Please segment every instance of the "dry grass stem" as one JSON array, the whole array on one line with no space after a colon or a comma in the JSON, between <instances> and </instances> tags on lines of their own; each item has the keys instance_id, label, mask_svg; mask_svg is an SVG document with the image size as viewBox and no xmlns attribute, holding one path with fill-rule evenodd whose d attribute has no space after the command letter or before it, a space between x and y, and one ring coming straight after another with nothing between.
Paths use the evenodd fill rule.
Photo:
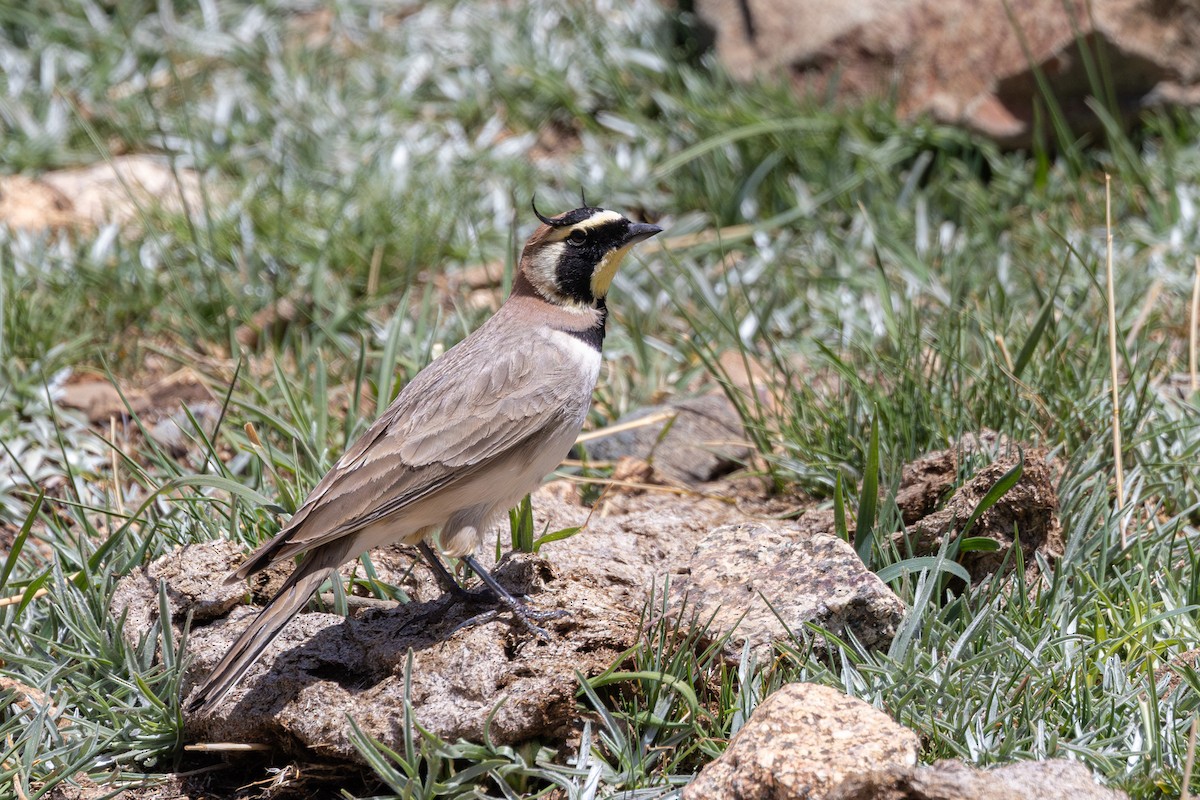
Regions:
<instances>
[{"instance_id":1,"label":"dry grass stem","mask_svg":"<svg viewBox=\"0 0 1200 800\"><path fill-rule=\"evenodd\" d=\"M198 743L183 746L185 751L200 752L267 752L273 750L269 745L257 743L215 742L209 743Z\"/></svg>"},{"instance_id":2,"label":"dry grass stem","mask_svg":"<svg viewBox=\"0 0 1200 800\"><path fill-rule=\"evenodd\" d=\"M1194 395L1200 387L1198 380L1198 325L1200 314L1200 255L1195 260L1195 269L1189 319L1189 363L1190 391Z\"/></svg>"},{"instance_id":3,"label":"dry grass stem","mask_svg":"<svg viewBox=\"0 0 1200 800\"><path fill-rule=\"evenodd\" d=\"M1197 735L1197 718L1193 717L1188 738L1186 756L1185 766L1182 778L1181 800L1190 800L1192 796L1190 790L1191 777L1193 772L1195 756Z\"/></svg>"},{"instance_id":4,"label":"dry grass stem","mask_svg":"<svg viewBox=\"0 0 1200 800\"><path fill-rule=\"evenodd\" d=\"M1106 235L1106 271L1108 334L1111 390L1112 394L1112 437L1117 508L1121 515L1120 530L1120 541L1122 549L1127 548L1127 537L1124 519L1125 495L1122 456L1123 451L1120 420L1120 389L1118 381L1118 366L1117 335L1113 259L1113 241L1111 207L1111 175L1105 174Z\"/></svg>"},{"instance_id":5,"label":"dry grass stem","mask_svg":"<svg viewBox=\"0 0 1200 800\"><path fill-rule=\"evenodd\" d=\"M674 418L678 412L672 410L660 412L623 423L583 433L577 437L576 444L581 444L592 440L619 433L668 421Z\"/></svg>"},{"instance_id":6,"label":"dry grass stem","mask_svg":"<svg viewBox=\"0 0 1200 800\"><path fill-rule=\"evenodd\" d=\"M1008 373L1011 374L1014 372L1014 363L1009 352L1004 339L1002 335L996 334L994 338L1004 360Z\"/></svg>"},{"instance_id":7,"label":"dry grass stem","mask_svg":"<svg viewBox=\"0 0 1200 800\"><path fill-rule=\"evenodd\" d=\"M0 598L0 608L19 604L24 598L24 594L18 594ZM42 588L35 592L32 599L36 600L49 594L49 589Z\"/></svg>"}]
</instances>

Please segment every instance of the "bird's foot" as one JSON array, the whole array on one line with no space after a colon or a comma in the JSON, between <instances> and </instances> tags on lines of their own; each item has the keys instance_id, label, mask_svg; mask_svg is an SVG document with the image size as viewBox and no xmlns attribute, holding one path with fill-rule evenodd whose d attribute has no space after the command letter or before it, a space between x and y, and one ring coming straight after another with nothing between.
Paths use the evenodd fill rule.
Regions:
<instances>
[{"instance_id":1,"label":"bird's foot","mask_svg":"<svg viewBox=\"0 0 1200 800\"><path fill-rule=\"evenodd\" d=\"M502 613L507 610L513 614L515 624L518 624L535 637L542 641L549 641L551 637L550 633L544 628L534 623L561 618L570 615L566 610L543 611L533 610L521 603L517 609L509 607L498 600L504 608L493 608L487 611L469 618L458 624L450 631L450 635L467 628L488 623L494 620Z\"/></svg>"},{"instance_id":2,"label":"bird's foot","mask_svg":"<svg viewBox=\"0 0 1200 800\"><path fill-rule=\"evenodd\" d=\"M561 618L569 614L564 610L540 611L530 608L506 589L471 555L463 558L469 567L478 575L492 595L493 601L513 614L514 620L537 638L547 642L551 636L546 630L534 623ZM498 608L472 618L457 627L480 624L495 618L502 609Z\"/></svg>"},{"instance_id":3,"label":"bird's foot","mask_svg":"<svg viewBox=\"0 0 1200 800\"><path fill-rule=\"evenodd\" d=\"M474 590L465 589L454 578L430 545L424 541L417 546L433 570L435 578L444 591L459 601L470 604L490 603L500 606L471 617L455 626L450 633L452 635L462 629L490 622L506 610L512 614L515 622L539 639L547 642L550 638L549 632L535 623L561 618L568 615L566 610L539 611L530 608L506 589L472 556L467 556L463 559L485 584Z\"/></svg>"}]
</instances>

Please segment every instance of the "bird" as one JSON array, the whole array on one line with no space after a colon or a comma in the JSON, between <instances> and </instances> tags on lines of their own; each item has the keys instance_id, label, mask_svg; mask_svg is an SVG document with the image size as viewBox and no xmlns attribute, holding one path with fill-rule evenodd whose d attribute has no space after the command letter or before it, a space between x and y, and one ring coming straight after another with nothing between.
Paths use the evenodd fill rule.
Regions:
<instances>
[{"instance_id":1,"label":"bird","mask_svg":"<svg viewBox=\"0 0 1200 800\"><path fill-rule=\"evenodd\" d=\"M633 246L661 232L659 225L632 221L615 211L586 205L553 217L543 216L532 201L533 211L541 224L525 243L507 299L485 323L420 371L315 486L279 533L252 553L225 581L232 584L275 564L299 559L291 575L240 635L187 702L189 713L208 714L232 690L322 583L344 563L387 543L416 544L445 591L467 595L440 561L431 542L436 541L443 555L464 560L486 585L485 592L542 639L546 633L529 620L540 617L511 595L473 558L491 524L530 493L566 457L586 419L599 374L608 313L606 297L621 262Z\"/></svg>"}]
</instances>

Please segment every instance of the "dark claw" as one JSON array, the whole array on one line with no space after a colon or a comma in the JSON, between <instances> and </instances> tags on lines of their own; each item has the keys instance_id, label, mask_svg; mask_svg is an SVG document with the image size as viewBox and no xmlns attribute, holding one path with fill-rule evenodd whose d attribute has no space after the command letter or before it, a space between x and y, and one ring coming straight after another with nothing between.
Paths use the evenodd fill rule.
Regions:
<instances>
[{"instance_id":1,"label":"dark claw","mask_svg":"<svg viewBox=\"0 0 1200 800\"><path fill-rule=\"evenodd\" d=\"M562 609L542 611L531 609L527 605L523 605L522 614L530 619L538 621L545 621L567 617L571 613L566 610Z\"/></svg>"},{"instance_id":2,"label":"dark claw","mask_svg":"<svg viewBox=\"0 0 1200 800\"><path fill-rule=\"evenodd\" d=\"M550 633L543 628L534 624L529 618L536 613L539 617L544 613L551 613L557 615L565 614L565 612L533 612L525 611L514 615L517 622L537 639L546 642L550 641ZM466 628L491 622L499 616L502 610L498 608L493 609L467 619L457 625L450 631L449 636L452 636L459 631Z\"/></svg>"}]
</instances>

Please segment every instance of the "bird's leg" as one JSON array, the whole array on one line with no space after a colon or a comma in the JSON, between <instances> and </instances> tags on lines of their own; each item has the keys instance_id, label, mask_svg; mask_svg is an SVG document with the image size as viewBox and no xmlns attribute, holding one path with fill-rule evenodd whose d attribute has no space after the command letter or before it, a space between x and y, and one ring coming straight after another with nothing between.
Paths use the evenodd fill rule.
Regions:
<instances>
[{"instance_id":1,"label":"bird's leg","mask_svg":"<svg viewBox=\"0 0 1200 800\"><path fill-rule=\"evenodd\" d=\"M422 540L416 545L433 572L435 580L444 591L462 602L477 603L484 601L497 602L511 612L521 625L539 639L549 640L549 632L535 624L534 620L540 621L562 617L568 613L562 610L546 612L532 610L510 593L472 556L462 558L483 581L484 586L475 591L467 590L456 581L431 545ZM457 626L454 631L493 620L498 612L494 609L470 618Z\"/></svg>"},{"instance_id":2,"label":"bird's leg","mask_svg":"<svg viewBox=\"0 0 1200 800\"><path fill-rule=\"evenodd\" d=\"M442 561L435 550L426 541L422 540L417 545L420 552L432 570L435 580L443 591L464 602L474 603L496 599L493 591L488 587L478 591L467 590L458 583Z\"/></svg>"},{"instance_id":3,"label":"bird's leg","mask_svg":"<svg viewBox=\"0 0 1200 800\"><path fill-rule=\"evenodd\" d=\"M566 610L544 611L537 611L529 608L509 592L471 555L462 557L468 566L478 575L488 589L493 593L495 600L509 610L514 616L530 633L543 640L547 640L551 637L546 630L534 624L534 620L541 621L559 618L567 615ZM496 615L493 611L467 621L461 627L486 621Z\"/></svg>"}]
</instances>

